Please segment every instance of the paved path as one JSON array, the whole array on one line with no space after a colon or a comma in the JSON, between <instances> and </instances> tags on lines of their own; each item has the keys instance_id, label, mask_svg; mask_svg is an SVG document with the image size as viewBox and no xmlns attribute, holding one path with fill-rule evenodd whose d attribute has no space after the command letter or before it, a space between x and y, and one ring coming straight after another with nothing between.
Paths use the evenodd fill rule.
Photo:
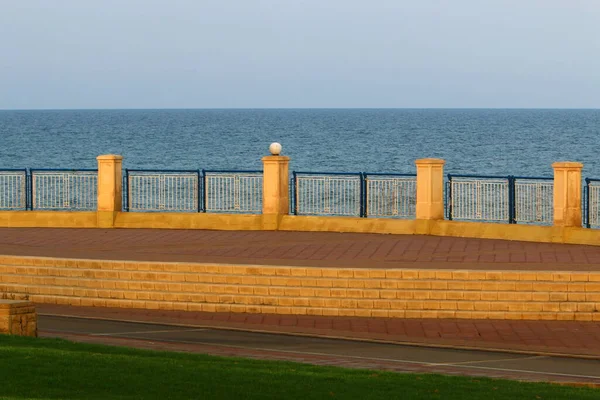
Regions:
<instances>
[{"instance_id":1,"label":"paved path","mask_svg":"<svg viewBox=\"0 0 600 400\"><path fill-rule=\"evenodd\" d=\"M372 340L412 345L510 351L534 354L550 354L594 358L600 360L600 322L475 320L457 319L403 319L346 317L302 316L263 314L221 313L81 307L40 304L37 311L42 315L55 315L177 325L253 331L350 339Z\"/></svg>"},{"instance_id":2,"label":"paved path","mask_svg":"<svg viewBox=\"0 0 600 400\"><path fill-rule=\"evenodd\" d=\"M74 258L225 263L279 265L288 265L369 268L399 268L506 269L600 271L600 246L549 244L496 240L428 236L309 232L229 231L118 229L0 228L0 254L9 255L42 256Z\"/></svg>"},{"instance_id":3,"label":"paved path","mask_svg":"<svg viewBox=\"0 0 600 400\"><path fill-rule=\"evenodd\" d=\"M365 368L398 371L469 375L534 381L577 382L600 386L600 360L596 360L465 350L426 348L385 343L363 342L260 333L230 330L110 321L91 319L40 316L39 321L40 335L47 337L61 337L76 341L136 347L159 350L194 352L217 355L292 361L323 365L331 365L353 368Z\"/></svg>"}]
</instances>

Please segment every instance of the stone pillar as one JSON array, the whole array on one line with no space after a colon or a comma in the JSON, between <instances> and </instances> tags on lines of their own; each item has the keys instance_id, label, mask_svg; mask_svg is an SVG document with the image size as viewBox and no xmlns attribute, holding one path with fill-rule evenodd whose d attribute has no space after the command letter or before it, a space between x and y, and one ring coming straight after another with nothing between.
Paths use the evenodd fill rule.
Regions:
<instances>
[{"instance_id":1,"label":"stone pillar","mask_svg":"<svg viewBox=\"0 0 600 400\"><path fill-rule=\"evenodd\" d=\"M115 218L118 212L122 211L122 161L123 157L119 155L102 155L97 157L98 165L98 190L97 197L98 201L97 216L98 227L103 228L109 228L114 226Z\"/></svg>"},{"instance_id":2,"label":"stone pillar","mask_svg":"<svg viewBox=\"0 0 600 400\"><path fill-rule=\"evenodd\" d=\"M37 337L37 317L34 304L32 302L21 300L0 300L0 334L5 334Z\"/></svg>"},{"instance_id":3,"label":"stone pillar","mask_svg":"<svg viewBox=\"0 0 600 400\"><path fill-rule=\"evenodd\" d=\"M581 186L581 172L584 164L577 162L557 162L552 164L554 171L553 203L554 211L554 225L566 227L581 227L582 223Z\"/></svg>"},{"instance_id":4,"label":"stone pillar","mask_svg":"<svg viewBox=\"0 0 600 400\"><path fill-rule=\"evenodd\" d=\"M263 203L262 208L264 225L264 229L277 229L279 222L281 216L289 214L289 157L279 155L282 147L274 142L270 148L272 155L268 156L262 158L263 166Z\"/></svg>"},{"instance_id":5,"label":"stone pillar","mask_svg":"<svg viewBox=\"0 0 600 400\"><path fill-rule=\"evenodd\" d=\"M417 171L416 218L427 220L439 220L444 219L444 185L443 168L445 161L441 159L426 158L428 159L420 159L415 161Z\"/></svg>"}]
</instances>

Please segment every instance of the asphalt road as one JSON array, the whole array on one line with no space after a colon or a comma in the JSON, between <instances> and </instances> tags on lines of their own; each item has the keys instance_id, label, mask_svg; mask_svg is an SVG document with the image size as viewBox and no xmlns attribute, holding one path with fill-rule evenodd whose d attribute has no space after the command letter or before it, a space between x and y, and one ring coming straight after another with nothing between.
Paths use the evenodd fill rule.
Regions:
<instances>
[{"instance_id":1,"label":"asphalt road","mask_svg":"<svg viewBox=\"0 0 600 400\"><path fill-rule=\"evenodd\" d=\"M496 377L535 381L574 382L600 384L600 360L556 357L537 355L421 347L391 344L285 335L229 330L149 324L66 317L39 315L38 322L40 336L63 337L72 340L139 347L269 359L286 360L358 368L381 369L408 372L423 372Z\"/></svg>"}]
</instances>

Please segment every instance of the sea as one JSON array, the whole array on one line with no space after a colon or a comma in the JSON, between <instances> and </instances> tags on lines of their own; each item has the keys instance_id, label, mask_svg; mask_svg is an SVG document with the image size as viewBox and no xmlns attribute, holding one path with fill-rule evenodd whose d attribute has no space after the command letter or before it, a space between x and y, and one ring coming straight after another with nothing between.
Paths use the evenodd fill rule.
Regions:
<instances>
[{"instance_id":1,"label":"sea","mask_svg":"<svg viewBox=\"0 0 600 400\"><path fill-rule=\"evenodd\" d=\"M254 170L261 169L261 157L269 154L269 143L278 142L283 146L282 154L291 157L290 170L318 172L370 172L415 173L414 160L421 158L440 158L446 161L445 172L454 174L552 177L551 163L558 161L578 161L584 164L584 177L600 178L600 110L579 109L176 109L128 110L0 110L0 168L61 168L70 169L97 168L96 157L102 154L121 154L124 158L124 169L217 169Z\"/></svg>"}]
</instances>

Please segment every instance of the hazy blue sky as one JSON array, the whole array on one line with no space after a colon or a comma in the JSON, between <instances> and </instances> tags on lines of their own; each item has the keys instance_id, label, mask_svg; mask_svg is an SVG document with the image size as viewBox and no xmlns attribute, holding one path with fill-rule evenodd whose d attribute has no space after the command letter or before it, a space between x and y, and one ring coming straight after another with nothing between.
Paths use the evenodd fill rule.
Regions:
<instances>
[{"instance_id":1,"label":"hazy blue sky","mask_svg":"<svg viewBox=\"0 0 600 400\"><path fill-rule=\"evenodd\" d=\"M61 108L204 108L237 107L571 107L600 108L600 0L207 0L0 0L0 109Z\"/></svg>"}]
</instances>

